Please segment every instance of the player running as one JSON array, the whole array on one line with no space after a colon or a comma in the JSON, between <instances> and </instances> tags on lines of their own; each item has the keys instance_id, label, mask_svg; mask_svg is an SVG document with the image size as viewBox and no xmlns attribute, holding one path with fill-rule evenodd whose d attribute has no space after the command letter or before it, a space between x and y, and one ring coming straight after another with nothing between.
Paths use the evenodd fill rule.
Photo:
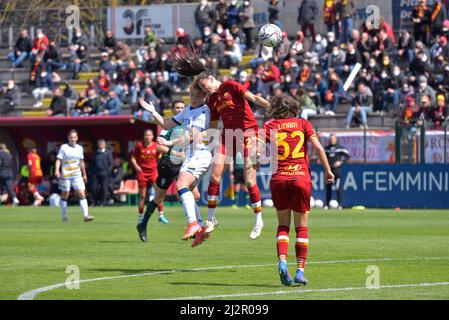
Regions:
<instances>
[{"instance_id":1,"label":"player running","mask_svg":"<svg viewBox=\"0 0 449 320\"><path fill-rule=\"evenodd\" d=\"M153 141L154 137L153 131L147 128L144 132L143 141L139 142L136 146L131 156L130 161L136 172L138 183L139 197L138 204L139 224L142 220L144 215L143 212L148 193L148 189L155 185L158 174L157 167L157 162L161 152L160 148L157 143ZM159 211L159 221L163 223L168 223L168 221L163 214L163 205L162 203L158 205Z\"/></svg>"},{"instance_id":2,"label":"player running","mask_svg":"<svg viewBox=\"0 0 449 320\"><path fill-rule=\"evenodd\" d=\"M79 203L82 210L85 223L94 220L94 216L89 216L88 211L88 204L85 192L85 183L87 182L87 178L84 159L83 147L77 143L78 139L78 134L76 130L70 130L68 134L68 143L62 145L57 155L55 166L55 176L59 181L59 187L62 193L60 203L63 222L68 222L67 209L67 203L69 196L70 190L74 189L79 199Z\"/></svg>"},{"instance_id":3,"label":"player running","mask_svg":"<svg viewBox=\"0 0 449 320\"><path fill-rule=\"evenodd\" d=\"M308 218L310 210L310 203L312 183L310 175L307 142L311 143L315 150L323 167L326 180L326 183L333 183L334 178L324 150L309 121L297 117L300 110L299 102L285 94L270 99L271 107L269 113L272 119L263 126L266 137L275 148L273 154L278 156L272 158L273 172L270 184L272 199L277 212L278 219L277 240L277 250L279 263L278 270L282 284L290 287L294 283L301 285L306 285L307 281L304 274L304 270L308 248ZM287 266L287 259L289 240L289 235L292 212L293 214L296 236L295 248L296 254L297 270L293 281L290 277Z\"/></svg>"},{"instance_id":4,"label":"player running","mask_svg":"<svg viewBox=\"0 0 449 320\"><path fill-rule=\"evenodd\" d=\"M180 169L178 178L176 184L179 197L186 215L188 225L182 240L187 240L192 237L195 237L192 248L203 242L207 237L205 226L201 226L202 220L199 208L191 191L197 184L209 167L212 157L211 153L207 147L208 141L205 135L205 131L210 127L210 111L205 102L206 95L201 89L196 81L191 84L190 95L190 104L181 112L177 114L170 119L164 119L160 114L155 111L154 105L147 103L141 98L139 101L142 107L151 112L157 123L166 130L179 126L183 127L185 133L178 143L185 144L184 150L185 158Z\"/></svg>"},{"instance_id":5,"label":"player running","mask_svg":"<svg viewBox=\"0 0 449 320\"><path fill-rule=\"evenodd\" d=\"M250 101L265 108L269 108L269 103L264 98L257 96L246 90L244 86L235 81L220 82L208 72L206 68L197 55L191 50L172 53L172 65L181 76L196 76L195 80L200 88L209 96L208 105L211 111L211 127L216 128L221 117L224 127L221 144L214 156L214 160L208 192L208 217L206 224L208 233L212 232L217 224L215 217L216 205L218 200L220 182L224 173L226 156L235 157L236 151L241 151L244 157L244 166L245 180L255 217L253 228L250 234L250 239L255 239L260 236L263 226L260 192L256 182L256 173L255 160L250 160L250 155L256 155L250 150L255 150L257 139L258 126L253 113L248 103Z\"/></svg>"},{"instance_id":6,"label":"player running","mask_svg":"<svg viewBox=\"0 0 449 320\"><path fill-rule=\"evenodd\" d=\"M163 154L158 163L158 176L156 180L155 191L155 196L147 205L143 218L137 226L138 233L141 240L144 242L148 242L147 231L147 227L149 220L157 207L163 202L167 191L174 179L176 179L179 173L183 161L185 157L181 145L176 145L183 135L185 130L180 126L176 126L168 130L162 130L157 140L159 145L159 149ZM183 111L185 107L184 101L178 100L173 102L173 114L176 115ZM194 189L195 200L199 197L198 189Z\"/></svg>"}]
</instances>

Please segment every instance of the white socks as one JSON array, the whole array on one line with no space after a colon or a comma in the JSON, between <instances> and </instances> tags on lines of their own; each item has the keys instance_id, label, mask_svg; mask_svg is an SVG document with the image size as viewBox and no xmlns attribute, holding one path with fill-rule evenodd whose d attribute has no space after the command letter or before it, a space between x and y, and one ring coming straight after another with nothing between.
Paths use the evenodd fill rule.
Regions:
<instances>
[{"instance_id":1,"label":"white socks","mask_svg":"<svg viewBox=\"0 0 449 320\"><path fill-rule=\"evenodd\" d=\"M204 226L201 214L200 209L197 203L195 203L195 210L196 218L198 222L201 226Z\"/></svg>"},{"instance_id":2,"label":"white socks","mask_svg":"<svg viewBox=\"0 0 449 320\"><path fill-rule=\"evenodd\" d=\"M84 217L87 217L88 215L88 204L87 199L84 198L79 201L80 206L83 212Z\"/></svg>"},{"instance_id":3,"label":"white socks","mask_svg":"<svg viewBox=\"0 0 449 320\"><path fill-rule=\"evenodd\" d=\"M254 213L255 217L255 224L259 224L263 223L262 216L262 212L257 212L259 213Z\"/></svg>"},{"instance_id":4,"label":"white socks","mask_svg":"<svg viewBox=\"0 0 449 320\"><path fill-rule=\"evenodd\" d=\"M67 200L65 200L61 198L60 200L60 204L61 210L62 218L65 218L67 215Z\"/></svg>"},{"instance_id":5,"label":"white socks","mask_svg":"<svg viewBox=\"0 0 449 320\"><path fill-rule=\"evenodd\" d=\"M193 194L191 191L184 191L180 196L180 198L188 223L192 223L192 222L196 221L196 212L195 208L196 204Z\"/></svg>"}]
</instances>

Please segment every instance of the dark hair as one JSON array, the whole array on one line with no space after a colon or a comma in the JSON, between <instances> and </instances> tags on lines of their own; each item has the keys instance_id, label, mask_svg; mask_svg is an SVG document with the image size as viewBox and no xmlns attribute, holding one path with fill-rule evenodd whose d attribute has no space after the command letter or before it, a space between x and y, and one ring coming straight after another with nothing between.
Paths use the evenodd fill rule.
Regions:
<instances>
[{"instance_id":1,"label":"dark hair","mask_svg":"<svg viewBox=\"0 0 449 320\"><path fill-rule=\"evenodd\" d=\"M201 57L195 52L193 48L189 46L190 47L184 47L172 49L169 54L170 60L173 67L181 76L186 77L196 76L204 72L208 72L206 66L202 63L200 59Z\"/></svg>"},{"instance_id":2,"label":"dark hair","mask_svg":"<svg viewBox=\"0 0 449 320\"><path fill-rule=\"evenodd\" d=\"M78 134L77 130L73 129L71 129L68 133L67 137L68 136L69 136L74 133L78 135Z\"/></svg>"},{"instance_id":3,"label":"dark hair","mask_svg":"<svg viewBox=\"0 0 449 320\"><path fill-rule=\"evenodd\" d=\"M269 101L271 106L269 112L270 117L274 119L279 119L296 118L300 110L300 106L299 102L292 97L286 94L282 94L278 96L273 96Z\"/></svg>"},{"instance_id":4,"label":"dark hair","mask_svg":"<svg viewBox=\"0 0 449 320\"><path fill-rule=\"evenodd\" d=\"M172 108L174 108L176 104L180 103L185 104L185 102L183 100L179 99L175 100L172 102Z\"/></svg>"}]
</instances>

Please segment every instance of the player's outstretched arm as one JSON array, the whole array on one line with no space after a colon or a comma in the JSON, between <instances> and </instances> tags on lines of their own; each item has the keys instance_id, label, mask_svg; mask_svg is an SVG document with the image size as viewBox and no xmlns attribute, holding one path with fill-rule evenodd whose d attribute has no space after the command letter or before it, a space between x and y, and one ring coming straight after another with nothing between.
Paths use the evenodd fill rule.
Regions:
<instances>
[{"instance_id":1,"label":"player's outstretched arm","mask_svg":"<svg viewBox=\"0 0 449 320\"><path fill-rule=\"evenodd\" d=\"M146 102L143 98L139 98L139 103L144 109L152 114L155 120L160 126L166 130L170 129L176 126L177 124L171 119L164 119L155 109L154 105L150 102L150 103Z\"/></svg>"},{"instance_id":2,"label":"player's outstretched arm","mask_svg":"<svg viewBox=\"0 0 449 320\"><path fill-rule=\"evenodd\" d=\"M270 108L270 104L267 100L262 97L255 95L249 91L246 91L245 96L245 97L247 100L252 102L259 106L264 108L268 110Z\"/></svg>"},{"instance_id":3,"label":"player's outstretched arm","mask_svg":"<svg viewBox=\"0 0 449 320\"><path fill-rule=\"evenodd\" d=\"M314 148L323 167L326 179L326 184L330 184L334 182L334 176L332 172L325 152L317 136L315 135L309 139L309 141L312 145Z\"/></svg>"}]
</instances>

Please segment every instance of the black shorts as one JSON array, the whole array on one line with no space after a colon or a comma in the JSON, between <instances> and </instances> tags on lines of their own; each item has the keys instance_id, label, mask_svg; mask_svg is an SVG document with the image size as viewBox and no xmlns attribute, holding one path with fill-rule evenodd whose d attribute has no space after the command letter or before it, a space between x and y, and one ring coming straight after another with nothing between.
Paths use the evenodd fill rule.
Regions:
<instances>
[{"instance_id":1,"label":"black shorts","mask_svg":"<svg viewBox=\"0 0 449 320\"><path fill-rule=\"evenodd\" d=\"M243 168L242 170L234 170L234 184L245 184L244 172Z\"/></svg>"},{"instance_id":2,"label":"black shorts","mask_svg":"<svg viewBox=\"0 0 449 320\"><path fill-rule=\"evenodd\" d=\"M159 161L158 166L158 176L156 182L156 184L160 189L167 190L170 186L175 178L178 176L182 163L178 165L173 164L173 162L168 158L164 158Z\"/></svg>"}]
</instances>

